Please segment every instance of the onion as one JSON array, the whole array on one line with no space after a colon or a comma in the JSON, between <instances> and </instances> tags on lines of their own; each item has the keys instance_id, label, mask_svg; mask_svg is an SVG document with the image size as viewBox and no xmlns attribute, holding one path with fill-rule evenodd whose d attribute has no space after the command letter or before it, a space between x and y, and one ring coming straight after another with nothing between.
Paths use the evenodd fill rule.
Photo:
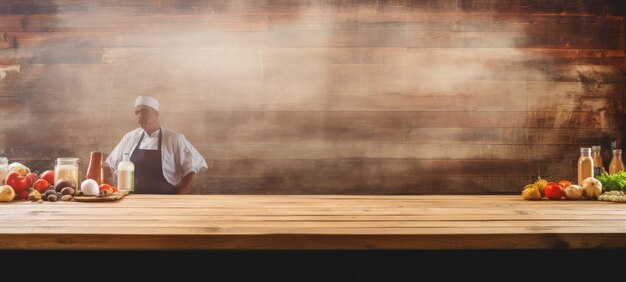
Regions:
<instances>
[{"instance_id":1,"label":"onion","mask_svg":"<svg viewBox=\"0 0 626 282\"><path fill-rule=\"evenodd\" d=\"M81 184L81 191L82 189L84 195L87 196L97 196L99 193L99 186L97 182L95 180L91 179L85 179Z\"/></svg>"}]
</instances>

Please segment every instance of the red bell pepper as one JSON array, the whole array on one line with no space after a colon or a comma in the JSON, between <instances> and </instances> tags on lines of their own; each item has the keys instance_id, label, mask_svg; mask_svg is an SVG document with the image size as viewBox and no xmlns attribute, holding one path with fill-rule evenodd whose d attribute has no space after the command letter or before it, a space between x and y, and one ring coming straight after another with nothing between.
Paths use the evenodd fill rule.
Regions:
<instances>
[{"instance_id":1,"label":"red bell pepper","mask_svg":"<svg viewBox=\"0 0 626 282\"><path fill-rule=\"evenodd\" d=\"M35 181L37 177L35 173L30 173L25 176L20 176L19 172L13 171L7 175L5 183L10 186L15 190L16 194L20 195L21 191L25 191L32 186L33 182Z\"/></svg>"}]
</instances>

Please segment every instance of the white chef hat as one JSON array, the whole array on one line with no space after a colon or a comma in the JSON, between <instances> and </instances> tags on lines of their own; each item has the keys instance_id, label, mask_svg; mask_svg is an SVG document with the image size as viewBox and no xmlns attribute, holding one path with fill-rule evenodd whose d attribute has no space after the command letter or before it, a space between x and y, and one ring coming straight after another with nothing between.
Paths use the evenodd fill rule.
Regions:
<instances>
[{"instance_id":1,"label":"white chef hat","mask_svg":"<svg viewBox=\"0 0 626 282\"><path fill-rule=\"evenodd\" d=\"M158 100L153 97L149 96L138 96L135 101L135 106L144 105L148 106L156 110L157 111L159 111L159 104Z\"/></svg>"}]
</instances>

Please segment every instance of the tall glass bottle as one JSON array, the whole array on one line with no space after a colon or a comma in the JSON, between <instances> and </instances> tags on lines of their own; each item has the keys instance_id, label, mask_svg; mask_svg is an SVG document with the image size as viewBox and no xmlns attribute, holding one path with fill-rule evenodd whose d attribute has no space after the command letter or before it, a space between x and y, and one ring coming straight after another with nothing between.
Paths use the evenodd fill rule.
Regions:
<instances>
[{"instance_id":1,"label":"tall glass bottle","mask_svg":"<svg viewBox=\"0 0 626 282\"><path fill-rule=\"evenodd\" d=\"M117 171L117 188L120 190L126 190L130 193L134 192L134 179L135 169L134 165L130 160L130 154L124 152L123 161L118 164Z\"/></svg>"},{"instance_id":2,"label":"tall glass bottle","mask_svg":"<svg viewBox=\"0 0 626 282\"><path fill-rule=\"evenodd\" d=\"M611 162L609 166L609 174L612 175L618 172L623 171L624 171L624 163L623 163L621 155L622 155L622 150L620 149L614 149L613 152L613 156Z\"/></svg>"},{"instance_id":3,"label":"tall glass bottle","mask_svg":"<svg viewBox=\"0 0 626 282\"><path fill-rule=\"evenodd\" d=\"M578 162L578 185L581 185L582 181L587 178L589 177L593 177L593 170L594 164L593 160L591 156L591 148L587 148L583 147L584 148L580 148L580 156Z\"/></svg>"},{"instance_id":4,"label":"tall glass bottle","mask_svg":"<svg viewBox=\"0 0 626 282\"><path fill-rule=\"evenodd\" d=\"M91 179L95 180L98 184L98 185L102 184L103 180L103 161L102 154L101 152L97 152L93 151L95 152L91 152L90 158L90 162L88 166L87 173L85 179Z\"/></svg>"},{"instance_id":5,"label":"tall glass bottle","mask_svg":"<svg viewBox=\"0 0 626 282\"><path fill-rule=\"evenodd\" d=\"M603 166L603 161L601 155L601 146L592 146L592 157L594 164L594 171L593 176L596 177L602 174L605 170Z\"/></svg>"}]
</instances>

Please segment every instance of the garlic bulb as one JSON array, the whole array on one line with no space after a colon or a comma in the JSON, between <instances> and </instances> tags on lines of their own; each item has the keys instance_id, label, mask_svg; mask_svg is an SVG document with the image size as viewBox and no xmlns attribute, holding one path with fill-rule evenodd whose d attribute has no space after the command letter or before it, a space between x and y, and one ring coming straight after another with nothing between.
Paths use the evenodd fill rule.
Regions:
<instances>
[{"instance_id":1,"label":"garlic bulb","mask_svg":"<svg viewBox=\"0 0 626 282\"><path fill-rule=\"evenodd\" d=\"M81 184L81 189L84 195L87 196L97 196L99 193L99 186L97 182L95 180L91 179L85 179Z\"/></svg>"},{"instance_id":2,"label":"garlic bulb","mask_svg":"<svg viewBox=\"0 0 626 282\"><path fill-rule=\"evenodd\" d=\"M577 185L569 185L565 190L565 196L569 199L577 200L582 198L584 189L581 186Z\"/></svg>"},{"instance_id":3,"label":"garlic bulb","mask_svg":"<svg viewBox=\"0 0 626 282\"><path fill-rule=\"evenodd\" d=\"M621 202L626 202L626 196L623 191L610 191L604 193L599 196L598 195L598 200L604 201Z\"/></svg>"},{"instance_id":4,"label":"garlic bulb","mask_svg":"<svg viewBox=\"0 0 626 282\"><path fill-rule=\"evenodd\" d=\"M594 198L602 194L602 185L600 181L599 180L592 177L588 177L582 181L581 185L584 191L584 196L590 198Z\"/></svg>"}]
</instances>

